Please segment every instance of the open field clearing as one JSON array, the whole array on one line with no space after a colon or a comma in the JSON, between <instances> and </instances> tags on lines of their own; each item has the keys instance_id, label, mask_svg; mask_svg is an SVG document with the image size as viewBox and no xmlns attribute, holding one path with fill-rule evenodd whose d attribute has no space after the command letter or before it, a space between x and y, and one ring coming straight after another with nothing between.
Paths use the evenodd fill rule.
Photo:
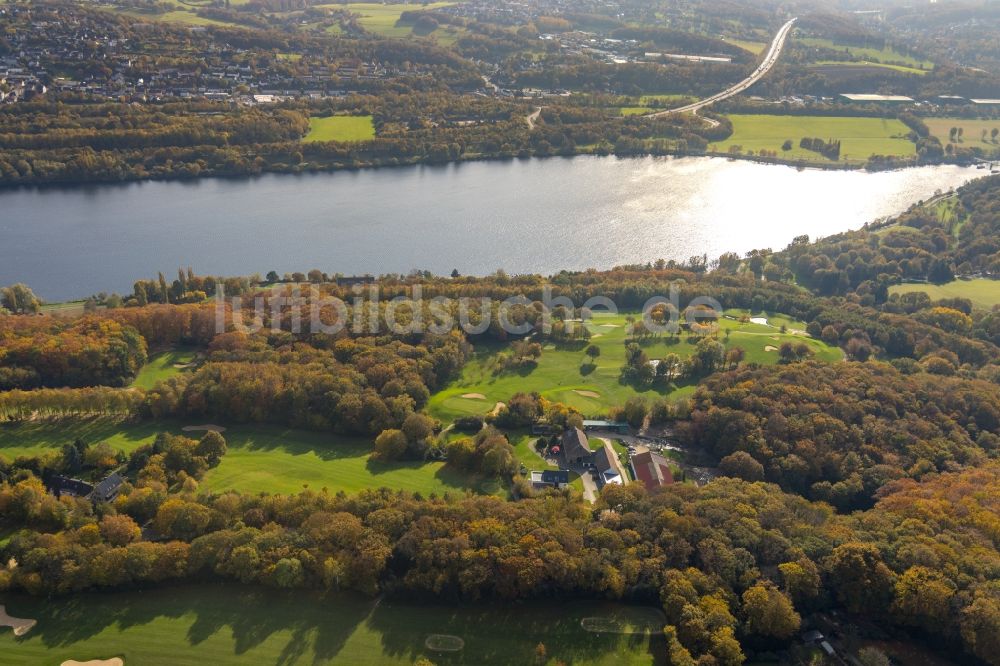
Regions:
<instances>
[{"instance_id":1,"label":"open field clearing","mask_svg":"<svg viewBox=\"0 0 1000 666\"><path fill-rule=\"evenodd\" d=\"M358 142L373 139L375 134L372 116L331 116L329 117L310 117L310 131L302 140L306 142L336 141L345 142Z\"/></svg>"},{"instance_id":2,"label":"open field clearing","mask_svg":"<svg viewBox=\"0 0 1000 666\"><path fill-rule=\"evenodd\" d=\"M925 292L933 300L958 297L970 299L975 307L983 309L990 309L995 305L1000 304L1000 281L981 278L968 280L957 280L941 285L922 283L909 283L891 286L889 290L890 294L916 292Z\"/></svg>"},{"instance_id":3,"label":"open field clearing","mask_svg":"<svg viewBox=\"0 0 1000 666\"><path fill-rule=\"evenodd\" d=\"M845 67L850 68L878 68L889 69L904 73L918 75L925 75L930 70L895 64L890 64L868 61L844 61L822 60L811 65L811 69L824 70L834 70Z\"/></svg>"},{"instance_id":4,"label":"open field clearing","mask_svg":"<svg viewBox=\"0 0 1000 666\"><path fill-rule=\"evenodd\" d=\"M711 150L726 152L733 146L740 146L744 154L757 153L761 150L775 151L781 159L794 159L830 163L829 159L816 152L802 148L798 145L802 138L815 138L841 141L840 162L862 163L872 155L910 156L915 154L915 146L906 136L909 130L902 122L893 119L807 116L755 115L733 114L729 116L733 124L734 132L727 140L710 145ZM792 147L788 151L781 149L785 141L791 141Z\"/></svg>"},{"instance_id":5,"label":"open field clearing","mask_svg":"<svg viewBox=\"0 0 1000 666\"><path fill-rule=\"evenodd\" d=\"M427 410L434 416L447 423L462 415L485 414L517 392L537 392L549 399L573 406L586 415L598 415L634 396L657 397L664 395L679 397L693 391L693 384L670 385L667 389L648 388L640 390L619 381L620 371L625 362L626 315L597 315L587 325L593 337L585 344L545 344L537 366L531 370L516 370L495 374L497 356L509 348L506 344L477 344L474 356L466 365L460 378L431 398ZM773 326L739 322L739 311L728 311L735 319L720 319L720 338L728 347L739 346L746 352L746 362L777 363L778 355L765 347L778 347L783 341L804 342L813 349L818 360L837 360L841 358L840 350L831 348L819 341L791 332L806 328L801 322L787 326L788 332L780 333L781 319ZM641 346L651 360L673 353L684 359L693 354L697 339L684 335L670 340L660 338L641 342ZM583 350L592 343L602 351L593 363ZM470 394L483 395L486 399L462 397Z\"/></svg>"},{"instance_id":6,"label":"open field clearing","mask_svg":"<svg viewBox=\"0 0 1000 666\"><path fill-rule=\"evenodd\" d=\"M132 385L144 389L150 389L158 382L185 371L195 362L196 352L188 350L172 350L151 355L146 365L141 369Z\"/></svg>"},{"instance_id":7,"label":"open field clearing","mask_svg":"<svg viewBox=\"0 0 1000 666\"><path fill-rule=\"evenodd\" d=\"M437 664L531 664L537 644L544 643L550 659L585 666L658 664L655 655L666 650L660 633L664 617L658 609L602 602L577 601L571 604L532 603L509 607L455 607L416 605L345 594L320 595L306 591L287 592L231 585L205 584L113 593L82 593L69 598L0 598L14 615L34 618L39 623L23 637L15 638L9 630L0 632L0 650L7 665L58 664L64 660L121 657L126 666L189 666L243 664L322 665L410 664L423 657ZM614 627L615 631L594 632L592 628Z\"/></svg>"},{"instance_id":8,"label":"open field clearing","mask_svg":"<svg viewBox=\"0 0 1000 666\"><path fill-rule=\"evenodd\" d=\"M769 44L768 42L743 40L730 38L725 38L722 40L757 55L762 54Z\"/></svg>"},{"instance_id":9,"label":"open field clearing","mask_svg":"<svg viewBox=\"0 0 1000 666\"><path fill-rule=\"evenodd\" d=\"M456 4L453 2L436 2L424 4L399 4L357 3L317 5L318 8L347 10L359 16L358 22L365 30L386 37L410 37L414 32L412 25L399 23L401 16L404 12L425 10L429 11Z\"/></svg>"},{"instance_id":10,"label":"open field clearing","mask_svg":"<svg viewBox=\"0 0 1000 666\"><path fill-rule=\"evenodd\" d=\"M829 39L808 37L800 37L793 33L791 43L803 46L843 52L845 58L852 59L862 59L887 64L898 64L919 69L932 69L934 65L931 61L918 59L888 48L861 47L857 46L838 44Z\"/></svg>"},{"instance_id":11,"label":"open field clearing","mask_svg":"<svg viewBox=\"0 0 1000 666\"><path fill-rule=\"evenodd\" d=\"M157 13L133 10L113 10L119 13L137 19L149 21L177 23L196 26L232 26L238 24L203 17L195 14L193 10L180 9L161 13Z\"/></svg>"},{"instance_id":12,"label":"open field clearing","mask_svg":"<svg viewBox=\"0 0 1000 666\"><path fill-rule=\"evenodd\" d=\"M951 142L963 147L977 147L989 151L1000 151L1000 119L973 119L938 117L930 117L922 119L930 130L932 135L937 137L943 145ZM952 128L962 128L962 135L960 140L953 142L950 138L950 132ZM999 131L995 139L992 134L994 130Z\"/></svg>"},{"instance_id":13,"label":"open field clearing","mask_svg":"<svg viewBox=\"0 0 1000 666\"><path fill-rule=\"evenodd\" d=\"M373 444L369 440L269 426L236 425L225 430L228 451L219 466L209 470L200 484L203 491L219 492L232 489L250 493L292 493L301 491L306 486L314 490L356 492L363 489L386 487L427 494L469 490L499 492L495 485L454 471L440 462L428 463L410 462L378 463L367 460ZM91 445L104 442L127 453L154 440L157 433L165 431L198 439L201 432L184 432L180 423L125 423L99 419L78 421L53 421L16 424L0 424L0 455L12 460L18 456L54 452L78 438Z\"/></svg>"}]
</instances>

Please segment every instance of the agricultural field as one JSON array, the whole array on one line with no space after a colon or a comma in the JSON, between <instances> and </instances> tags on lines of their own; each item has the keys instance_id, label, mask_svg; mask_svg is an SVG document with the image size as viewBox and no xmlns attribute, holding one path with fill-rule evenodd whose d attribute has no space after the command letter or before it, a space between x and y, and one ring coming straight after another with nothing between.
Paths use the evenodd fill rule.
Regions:
<instances>
[{"instance_id":1,"label":"agricultural field","mask_svg":"<svg viewBox=\"0 0 1000 666\"><path fill-rule=\"evenodd\" d=\"M939 285L924 283L907 283L891 286L889 290L890 294L916 292L925 292L933 300L948 298L967 298L972 301L974 307L988 310L994 306L1000 304L1000 281L982 278L966 280L959 279L945 284Z\"/></svg>"},{"instance_id":2,"label":"agricultural field","mask_svg":"<svg viewBox=\"0 0 1000 666\"><path fill-rule=\"evenodd\" d=\"M829 39L809 37L800 37L794 32L791 44L806 48L810 47L843 52L845 60L864 60L886 64L897 64L917 69L931 70L935 65L930 61L918 59L912 56L904 54L887 47L880 49L872 47L861 47L850 45L838 44Z\"/></svg>"},{"instance_id":3,"label":"agricultural field","mask_svg":"<svg viewBox=\"0 0 1000 666\"><path fill-rule=\"evenodd\" d=\"M193 10L181 9L170 11L161 13L157 13L133 10L114 10L118 13L129 16L136 19L159 22L178 23L195 26L232 26L237 24L198 16Z\"/></svg>"},{"instance_id":4,"label":"agricultural field","mask_svg":"<svg viewBox=\"0 0 1000 666\"><path fill-rule=\"evenodd\" d=\"M872 155L910 156L915 154L915 144L905 137L910 130L897 119L770 115L748 115L734 114L729 116L733 124L733 134L722 142L710 145L710 149L719 152L728 152L732 146L740 146L743 154L757 153L761 150L775 151L783 159L830 163L831 161L818 153L799 147L799 141L805 137L842 141L840 161L848 163L863 163ZM786 151L781 148L786 139L792 141L792 148Z\"/></svg>"},{"instance_id":5,"label":"agricultural field","mask_svg":"<svg viewBox=\"0 0 1000 666\"><path fill-rule=\"evenodd\" d=\"M492 493L500 491L494 484L454 472L441 462L425 463L414 462L378 463L367 460L373 444L369 440L262 425L241 425L228 428L224 434L229 449L219 466L208 471L201 483L201 489L213 492L236 490L245 492L292 493L300 491L306 486L314 490L342 491L352 493L364 489L387 487L426 494L470 490ZM153 440L159 432L166 431L198 438L200 432L183 432L179 423L125 423L104 419L35 422L16 424L0 423L0 456L12 459L18 456L55 452L78 437L88 444L103 442L127 453Z\"/></svg>"},{"instance_id":6,"label":"agricultural field","mask_svg":"<svg viewBox=\"0 0 1000 666\"><path fill-rule=\"evenodd\" d=\"M953 143L962 147L973 147L980 148L987 152L994 151L1000 151L1000 119L973 119L938 117L929 117L922 119L930 130L931 134L939 139L942 144ZM950 132L952 128L961 128L963 136L957 141L951 141ZM992 134L994 130L998 130L998 134L995 139Z\"/></svg>"},{"instance_id":7,"label":"agricultural field","mask_svg":"<svg viewBox=\"0 0 1000 666\"><path fill-rule=\"evenodd\" d=\"M66 301L68 302L50 303L46 303L41 306L40 312L47 315L71 318L83 316L85 312L85 301Z\"/></svg>"},{"instance_id":8,"label":"agricultural field","mask_svg":"<svg viewBox=\"0 0 1000 666\"><path fill-rule=\"evenodd\" d=\"M843 61L823 60L817 62L810 66L813 69L824 71L829 71L844 67L851 68L876 68L889 69L904 73L924 76L931 70L895 64L890 64L868 61Z\"/></svg>"},{"instance_id":9,"label":"agricultural field","mask_svg":"<svg viewBox=\"0 0 1000 666\"><path fill-rule=\"evenodd\" d=\"M317 5L318 8L340 9L349 11L359 16L358 23L367 31L386 37L410 37L413 33L413 25L399 23L402 14L407 11L432 10L450 6L454 2L436 2L424 4L397 4L359 3Z\"/></svg>"},{"instance_id":10,"label":"agricultural field","mask_svg":"<svg viewBox=\"0 0 1000 666\"><path fill-rule=\"evenodd\" d=\"M152 355L146 364L140 371L131 386L150 390L158 382L190 369L195 362L197 354L192 350L171 350Z\"/></svg>"},{"instance_id":11,"label":"agricultural field","mask_svg":"<svg viewBox=\"0 0 1000 666\"><path fill-rule=\"evenodd\" d=\"M466 365L461 376L443 390L432 396L428 406L429 414L446 422L465 415L486 414L516 392L536 392L551 400L569 404L589 416L606 414L609 408L620 405L633 396L658 397L666 394L679 398L693 391L693 384L672 385L665 389L648 388L641 390L619 382L620 369L625 364L626 315L597 315L587 324L592 336L587 344L564 345L546 344L536 367L530 371L513 371L495 374L497 356L508 348L504 344L476 344L474 356ZM796 332L806 328L802 322L788 322L778 316L774 325L738 322L740 311L728 311L733 318L720 319L720 340L730 347L739 346L746 351L746 362L774 363L778 361L777 348L783 341L804 342L812 347L817 359L834 361L841 358L840 350ZM674 352L683 359L693 354L697 340L682 336L671 340L660 338L643 342L643 349L652 360ZM592 343L602 351L593 365L583 349ZM780 333L782 323L786 324L787 332Z\"/></svg>"},{"instance_id":12,"label":"agricultural field","mask_svg":"<svg viewBox=\"0 0 1000 666\"><path fill-rule=\"evenodd\" d=\"M724 38L723 41L736 46L756 55L759 55L764 52L769 45L769 42L744 40L731 38Z\"/></svg>"},{"instance_id":13,"label":"agricultural field","mask_svg":"<svg viewBox=\"0 0 1000 666\"><path fill-rule=\"evenodd\" d=\"M369 140L375 138L375 130L372 116L331 116L327 117L310 117L310 130L303 140L305 142L321 142L325 141L356 142Z\"/></svg>"},{"instance_id":14,"label":"agricultural field","mask_svg":"<svg viewBox=\"0 0 1000 666\"><path fill-rule=\"evenodd\" d=\"M307 591L285 591L217 584L199 584L110 593L84 593L62 598L0 596L12 616L36 619L37 625L18 639L7 628L0 632L0 650L5 665L58 664L67 659L84 660L122 657L126 665L159 666L187 666L243 664L321 665L411 664L422 657L442 666L453 664L532 663L537 645L543 643L550 660L582 666L638 666L658 663L656 656L666 651L661 632L664 619L659 609L603 602L543 603L456 607L419 605L347 594L322 595Z\"/></svg>"}]
</instances>

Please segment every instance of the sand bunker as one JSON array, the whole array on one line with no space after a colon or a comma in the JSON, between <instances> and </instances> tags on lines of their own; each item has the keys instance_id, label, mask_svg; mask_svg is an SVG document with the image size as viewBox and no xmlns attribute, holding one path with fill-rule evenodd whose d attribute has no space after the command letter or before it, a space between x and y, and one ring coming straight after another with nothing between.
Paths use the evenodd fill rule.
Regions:
<instances>
[{"instance_id":1,"label":"sand bunker","mask_svg":"<svg viewBox=\"0 0 1000 666\"><path fill-rule=\"evenodd\" d=\"M62 662L61 666L124 666L124 660L118 657L103 660L99 659L85 661L69 660Z\"/></svg>"},{"instance_id":2,"label":"sand bunker","mask_svg":"<svg viewBox=\"0 0 1000 666\"><path fill-rule=\"evenodd\" d=\"M600 327L605 328L616 328L620 327L620 325L614 324L601 324Z\"/></svg>"},{"instance_id":3,"label":"sand bunker","mask_svg":"<svg viewBox=\"0 0 1000 666\"><path fill-rule=\"evenodd\" d=\"M764 347L764 351L769 352L773 352L778 351L778 348L772 345L768 345Z\"/></svg>"},{"instance_id":4,"label":"sand bunker","mask_svg":"<svg viewBox=\"0 0 1000 666\"><path fill-rule=\"evenodd\" d=\"M212 424L204 424L206 425L188 426L182 427L182 431L187 432L206 432L210 431L220 433L224 433L227 429L224 427Z\"/></svg>"},{"instance_id":5,"label":"sand bunker","mask_svg":"<svg viewBox=\"0 0 1000 666\"><path fill-rule=\"evenodd\" d=\"M38 623L36 620L15 618L10 616L6 613L5 606L0 605L0 627L11 627L15 636L23 636Z\"/></svg>"},{"instance_id":6,"label":"sand bunker","mask_svg":"<svg viewBox=\"0 0 1000 666\"><path fill-rule=\"evenodd\" d=\"M175 363L172 367L176 369L186 369L191 368L196 366L196 363L192 362L187 363Z\"/></svg>"},{"instance_id":7,"label":"sand bunker","mask_svg":"<svg viewBox=\"0 0 1000 666\"><path fill-rule=\"evenodd\" d=\"M467 399L482 400L486 399L486 395L479 393L466 393L459 396L462 398Z\"/></svg>"},{"instance_id":8,"label":"sand bunker","mask_svg":"<svg viewBox=\"0 0 1000 666\"><path fill-rule=\"evenodd\" d=\"M584 397L593 398L599 398L602 396L598 393L593 391L585 390L574 390L574 393Z\"/></svg>"},{"instance_id":9,"label":"sand bunker","mask_svg":"<svg viewBox=\"0 0 1000 666\"><path fill-rule=\"evenodd\" d=\"M603 334L599 333L589 336L592 338L590 339L598 338L603 336Z\"/></svg>"},{"instance_id":10,"label":"sand bunker","mask_svg":"<svg viewBox=\"0 0 1000 666\"><path fill-rule=\"evenodd\" d=\"M456 652L464 649L464 640L460 637L452 635L430 634L425 641L425 647L430 650L438 652Z\"/></svg>"}]
</instances>

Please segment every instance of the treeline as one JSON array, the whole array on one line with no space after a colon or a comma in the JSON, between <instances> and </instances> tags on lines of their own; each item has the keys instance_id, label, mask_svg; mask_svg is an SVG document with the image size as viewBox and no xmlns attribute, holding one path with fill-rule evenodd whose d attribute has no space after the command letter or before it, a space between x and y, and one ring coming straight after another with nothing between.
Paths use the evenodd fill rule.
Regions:
<instances>
[{"instance_id":1,"label":"treeline","mask_svg":"<svg viewBox=\"0 0 1000 666\"><path fill-rule=\"evenodd\" d=\"M571 104L558 104L545 111L535 131L530 131L525 120L531 109L521 104L456 103L457 97L436 98L432 95L388 96L386 102L366 98L316 104L292 104L267 111L254 110L254 116L234 119L234 132L225 129L230 120L204 125L200 115L171 115L177 125L117 130L60 128L34 134L7 133L14 145L0 157L0 181L9 185L38 183L111 182L132 180L252 175L266 172L300 173L383 165L404 165L424 162L439 163L467 159L504 158L577 154L583 152L625 155L702 153L710 141L722 139L732 131L728 121L710 129L692 118L621 118L606 111L586 110ZM379 133L375 139L361 142L299 142L307 128L306 115L326 115L335 111L373 114ZM151 121L157 114L150 112L135 119L137 126ZM141 148L147 133L158 138L150 148ZM216 108L222 116L237 112L222 106Z\"/></svg>"},{"instance_id":2,"label":"treeline","mask_svg":"<svg viewBox=\"0 0 1000 666\"><path fill-rule=\"evenodd\" d=\"M461 369L470 350L461 335L426 336L412 345L390 337L316 340L315 346L297 341L289 334L250 336L235 332L220 335L211 343L209 360L193 374L181 374L160 383L147 393L143 413L155 419L171 417L224 419L233 422L277 423L295 427L373 436L389 429L400 428L410 414L424 407L432 391L440 388Z\"/></svg>"},{"instance_id":3,"label":"treeline","mask_svg":"<svg viewBox=\"0 0 1000 666\"><path fill-rule=\"evenodd\" d=\"M708 63L668 65L631 63L627 65L608 64L587 59L568 62L564 64L550 63L544 68L519 71L510 75L517 86L549 89L558 88L570 88L592 92L609 92L632 95L668 92L704 96L718 91L741 80L748 74L746 65L730 63Z\"/></svg>"},{"instance_id":4,"label":"treeline","mask_svg":"<svg viewBox=\"0 0 1000 666\"><path fill-rule=\"evenodd\" d=\"M107 319L92 317L70 322L49 317L0 316L0 390L48 387L123 386L131 381L147 359L147 343L135 329Z\"/></svg>"},{"instance_id":5,"label":"treeline","mask_svg":"<svg viewBox=\"0 0 1000 666\"><path fill-rule=\"evenodd\" d=\"M491 497L421 499L390 490L366 491L351 497L309 491L291 496L198 495L186 480L187 489L166 495L163 480L140 475L113 504L95 511L87 501L49 496L31 475L0 487L0 521L16 531L3 550L19 566L0 571L0 590L24 590L34 594L57 594L207 576L284 588L339 589L449 601L598 598L661 603L667 618L668 663L676 664L714 663L738 666L750 655L789 644L802 625L802 615L840 607L905 636L909 630L940 647L958 649L995 665L1000 627L1000 598L991 582L999 557L995 532L1000 492L1000 466L989 462L980 469L894 483L873 508L847 517L766 484L723 478L701 488L677 484L650 496L639 485L607 486L593 512L564 492L510 503ZM160 461L177 458L176 443L158 439ZM157 540L144 539L137 526L147 523ZM200 442L179 446L197 458Z\"/></svg>"},{"instance_id":6,"label":"treeline","mask_svg":"<svg viewBox=\"0 0 1000 666\"><path fill-rule=\"evenodd\" d=\"M806 137L801 139L799 144L801 148L815 152L833 161L838 161L840 156L841 148L841 144L840 140L825 140L817 138L810 138Z\"/></svg>"},{"instance_id":7,"label":"treeline","mask_svg":"<svg viewBox=\"0 0 1000 666\"><path fill-rule=\"evenodd\" d=\"M882 363L801 364L764 368L743 368L709 377L696 390L690 423L684 424L681 431L688 445L711 452L721 459L731 455L748 480L769 479L791 492L830 503L844 511L871 506L883 485L900 478L920 478L944 471L977 466L1000 454L1000 387L987 381L945 377L932 371L934 366L925 361L926 371L903 372Z\"/></svg>"}]
</instances>

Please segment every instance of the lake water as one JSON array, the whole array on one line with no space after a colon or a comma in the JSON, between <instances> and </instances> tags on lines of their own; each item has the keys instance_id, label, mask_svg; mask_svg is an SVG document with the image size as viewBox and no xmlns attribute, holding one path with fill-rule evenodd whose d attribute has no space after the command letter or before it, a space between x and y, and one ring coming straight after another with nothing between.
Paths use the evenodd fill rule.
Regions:
<instances>
[{"instance_id":1,"label":"lake water","mask_svg":"<svg viewBox=\"0 0 1000 666\"><path fill-rule=\"evenodd\" d=\"M229 275L319 269L331 274L406 272L417 267L443 275L457 268L462 274L485 274L501 268L511 273L609 267L664 258L674 259L767 247L781 249L800 233L814 238L862 226L867 221L900 212L913 203L982 175L984 171L948 165L877 173L807 170L714 158L648 158L578 157L470 163L306 175L268 175L253 179L138 183L65 188L21 189L0 192L0 286L23 281L48 301L75 298L102 291L130 292L133 280L162 272L172 279L178 267L192 266L199 274Z\"/></svg>"}]
</instances>

